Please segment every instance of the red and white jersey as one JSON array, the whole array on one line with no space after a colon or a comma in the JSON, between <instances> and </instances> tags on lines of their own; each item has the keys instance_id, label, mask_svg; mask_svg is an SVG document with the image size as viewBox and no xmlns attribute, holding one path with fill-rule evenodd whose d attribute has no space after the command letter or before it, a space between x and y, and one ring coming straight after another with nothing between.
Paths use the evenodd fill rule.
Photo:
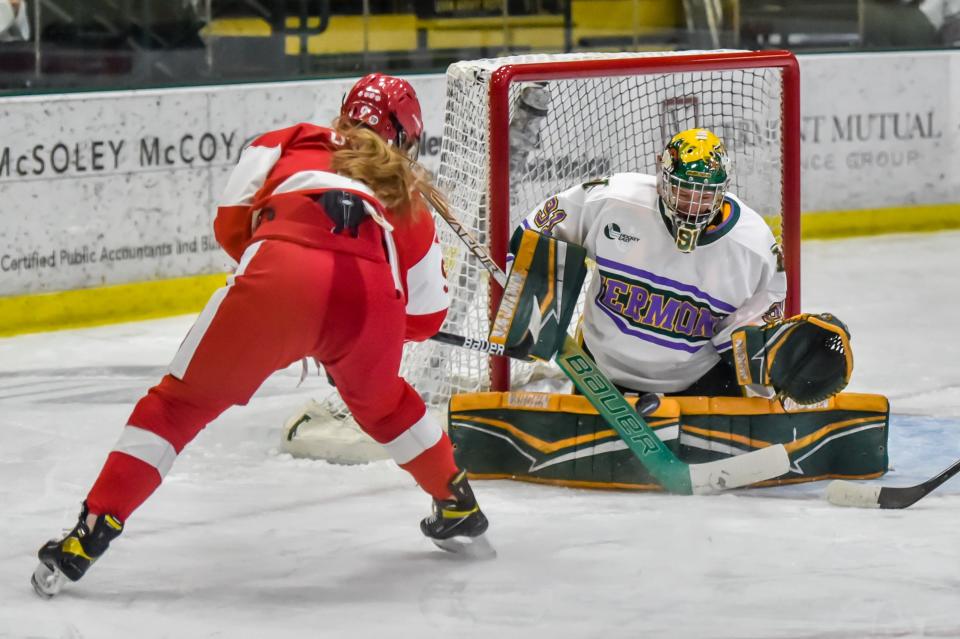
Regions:
<instances>
[{"instance_id":1,"label":"red and white jersey","mask_svg":"<svg viewBox=\"0 0 960 639\"><path fill-rule=\"evenodd\" d=\"M331 168L332 155L344 142L333 129L302 123L291 127L267 133L254 140L243 152L220 199L214 226L216 238L227 253L237 262L253 239L277 239L335 251L346 252L377 261L390 261L406 299L407 325L406 340L422 341L436 333L444 320L449 303L447 284L442 268L442 255L432 217L421 202L412 215L400 217L384 207L366 184L333 172ZM318 217L315 203L302 197L331 190L346 191L362 199L372 220L360 225L358 238L332 233L331 222L321 213Z\"/></svg>"},{"instance_id":2,"label":"red and white jersey","mask_svg":"<svg viewBox=\"0 0 960 639\"><path fill-rule=\"evenodd\" d=\"M612 381L623 386L659 392L677 392L686 389L719 362L719 354L730 348L730 335L736 327L763 322L780 312L787 286L779 246L762 217L728 192L717 220L705 230L697 248L689 254L678 250L657 192L655 176L623 173L573 187L547 199L522 222L522 226L584 247L597 266L588 286L582 329L585 344Z\"/></svg>"}]
</instances>

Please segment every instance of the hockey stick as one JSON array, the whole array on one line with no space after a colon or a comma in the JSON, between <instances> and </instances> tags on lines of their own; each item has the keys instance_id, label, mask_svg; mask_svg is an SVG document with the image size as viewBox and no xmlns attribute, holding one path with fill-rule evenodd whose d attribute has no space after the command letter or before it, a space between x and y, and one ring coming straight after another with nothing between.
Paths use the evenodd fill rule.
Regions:
<instances>
[{"instance_id":1,"label":"hockey stick","mask_svg":"<svg viewBox=\"0 0 960 639\"><path fill-rule=\"evenodd\" d=\"M531 357L512 353L501 344L492 343L484 339L470 337L458 335L451 333L440 331L429 338L433 341L458 347L473 351L508 357L522 361L532 362L536 361Z\"/></svg>"},{"instance_id":2,"label":"hockey stick","mask_svg":"<svg viewBox=\"0 0 960 639\"><path fill-rule=\"evenodd\" d=\"M637 458L666 491L678 494L701 494L739 487L783 475L789 471L789 459L785 448L780 444L712 462L697 464L686 464L664 445L651 428L575 341L568 335L555 359L563 371L607 422L621 437ZM500 286L504 288L508 277L493 260L487 251L460 223L440 198L428 193L427 199L440 216L447 221L467 247L484 265Z\"/></svg>"},{"instance_id":3,"label":"hockey stick","mask_svg":"<svg viewBox=\"0 0 960 639\"><path fill-rule=\"evenodd\" d=\"M907 508L924 497L952 477L960 472L960 459L939 474L917 485L906 487L886 487L856 483L843 480L832 481L827 490L827 498L830 503L840 506L866 508L899 509Z\"/></svg>"}]
</instances>

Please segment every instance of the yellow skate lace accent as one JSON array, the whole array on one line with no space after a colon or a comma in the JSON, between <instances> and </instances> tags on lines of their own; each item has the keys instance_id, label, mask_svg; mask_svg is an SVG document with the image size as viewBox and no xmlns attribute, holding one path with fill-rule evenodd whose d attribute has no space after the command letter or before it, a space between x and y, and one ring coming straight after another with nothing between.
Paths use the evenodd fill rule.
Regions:
<instances>
[{"instance_id":1,"label":"yellow skate lace accent","mask_svg":"<svg viewBox=\"0 0 960 639\"><path fill-rule=\"evenodd\" d=\"M62 551L66 553L81 557L92 562L93 558L88 555L84 550L78 538L74 537L69 537L64 540L61 546Z\"/></svg>"},{"instance_id":2,"label":"yellow skate lace accent","mask_svg":"<svg viewBox=\"0 0 960 639\"><path fill-rule=\"evenodd\" d=\"M475 506L475 507L469 510L454 510L442 509L442 517L445 519L464 518L478 511L479 511L479 506Z\"/></svg>"}]
</instances>

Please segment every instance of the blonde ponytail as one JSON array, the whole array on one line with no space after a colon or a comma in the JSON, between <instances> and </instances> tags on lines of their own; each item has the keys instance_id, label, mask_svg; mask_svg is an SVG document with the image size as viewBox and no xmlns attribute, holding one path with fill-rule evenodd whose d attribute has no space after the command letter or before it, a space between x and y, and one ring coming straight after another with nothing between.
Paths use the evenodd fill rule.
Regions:
<instances>
[{"instance_id":1,"label":"blonde ponytail","mask_svg":"<svg viewBox=\"0 0 960 639\"><path fill-rule=\"evenodd\" d=\"M335 128L346 140L345 145L333 153L332 168L335 172L359 181L371 188L379 200L396 216L400 218L410 215L418 208L414 206L415 193L427 197L432 201L443 197L433 184L426 170L418 163L411 160L400 150L384 141L378 134L362 126L356 126L339 119L335 122Z\"/></svg>"}]
</instances>

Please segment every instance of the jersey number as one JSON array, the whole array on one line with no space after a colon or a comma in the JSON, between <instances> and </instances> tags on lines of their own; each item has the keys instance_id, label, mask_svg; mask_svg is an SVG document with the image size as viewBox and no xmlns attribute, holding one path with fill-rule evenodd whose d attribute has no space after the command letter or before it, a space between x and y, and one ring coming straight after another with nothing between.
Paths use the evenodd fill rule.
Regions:
<instances>
[{"instance_id":1,"label":"jersey number","mask_svg":"<svg viewBox=\"0 0 960 639\"><path fill-rule=\"evenodd\" d=\"M541 232L545 234L550 234L555 226L564 220L568 216L564 210L559 208L559 202L558 197L554 196L546 201L541 209L537 211L534 217L534 223Z\"/></svg>"}]
</instances>

